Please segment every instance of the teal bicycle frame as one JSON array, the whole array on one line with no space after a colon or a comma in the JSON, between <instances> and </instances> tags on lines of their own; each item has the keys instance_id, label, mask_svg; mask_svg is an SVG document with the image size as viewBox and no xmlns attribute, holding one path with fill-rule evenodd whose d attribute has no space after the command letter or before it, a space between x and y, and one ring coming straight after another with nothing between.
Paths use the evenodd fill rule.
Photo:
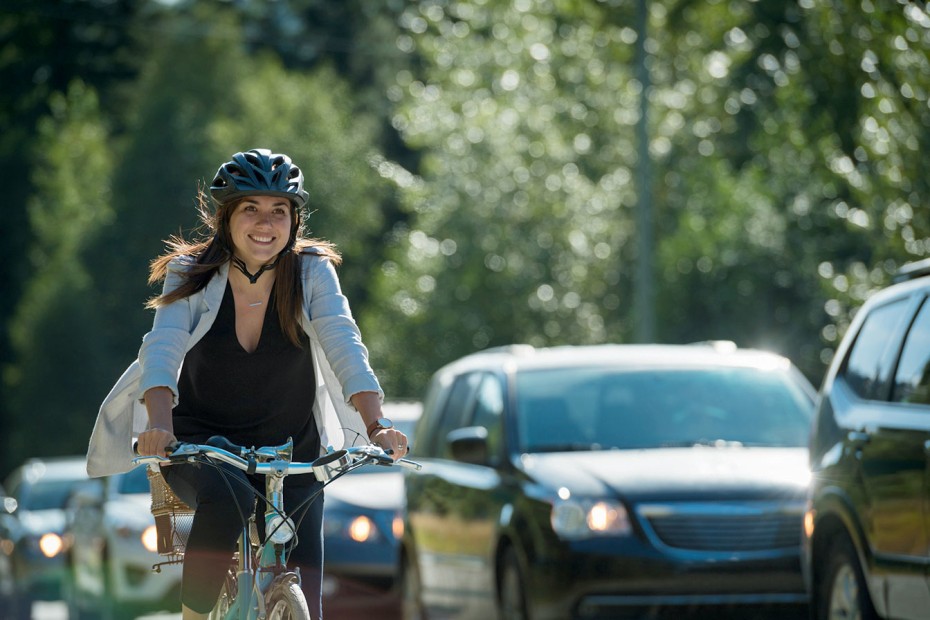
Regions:
<instances>
[{"instance_id":1,"label":"teal bicycle frame","mask_svg":"<svg viewBox=\"0 0 930 620\"><path fill-rule=\"evenodd\" d=\"M378 446L366 445L328 452L311 463L292 463L293 443L290 439L282 446L245 449L225 442L229 450L210 445L178 444L169 457L147 456L132 459L136 464L194 463L209 459L228 463L250 474L265 475L266 495L258 500L264 502L265 540L255 553L251 532L255 517L254 513L243 526L238 545L238 555L233 582L235 591L231 592L231 575L227 575L227 581L215 608L208 616L211 620L254 620L267 617L269 603L273 612L280 609L282 618L310 618L306 602L300 589L300 573L286 566L286 545L295 535L296 527L284 511L283 498L284 477L296 474L313 474L323 486L354 469L369 463L384 465L401 464L418 470L420 464L402 458L395 461ZM316 494L308 500L314 502Z\"/></svg>"}]
</instances>

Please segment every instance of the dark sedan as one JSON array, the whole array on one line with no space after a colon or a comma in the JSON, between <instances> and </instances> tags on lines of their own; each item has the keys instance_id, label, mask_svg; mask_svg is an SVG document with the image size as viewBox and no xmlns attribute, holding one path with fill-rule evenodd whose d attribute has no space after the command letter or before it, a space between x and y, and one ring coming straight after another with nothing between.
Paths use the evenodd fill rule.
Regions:
<instances>
[{"instance_id":1,"label":"dark sedan","mask_svg":"<svg viewBox=\"0 0 930 620\"><path fill-rule=\"evenodd\" d=\"M342 619L378 617L390 620L398 615L400 602L395 580L399 571L399 543L403 530L402 516L404 503L403 474L400 468L369 465L337 480L326 488L324 506L324 608L328 614ZM388 401L383 404L383 414L414 443L413 428L422 410L421 403L413 401Z\"/></svg>"},{"instance_id":2,"label":"dark sedan","mask_svg":"<svg viewBox=\"0 0 930 620\"><path fill-rule=\"evenodd\" d=\"M440 370L434 377L417 430L418 441L412 457L423 463L422 471L406 474L407 516L404 553L405 609L407 617L503 618L616 618L670 610L675 616L689 610L776 609L789 618L802 613L805 593L799 562L801 523L809 477L806 450L815 389L785 358L764 352L740 350L726 342L701 345L563 347L543 350L517 346L471 355Z\"/></svg>"}]
</instances>

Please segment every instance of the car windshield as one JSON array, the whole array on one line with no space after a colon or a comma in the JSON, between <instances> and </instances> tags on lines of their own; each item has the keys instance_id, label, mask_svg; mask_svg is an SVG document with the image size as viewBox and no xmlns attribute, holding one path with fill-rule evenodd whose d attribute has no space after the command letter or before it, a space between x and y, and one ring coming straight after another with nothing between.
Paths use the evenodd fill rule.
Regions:
<instances>
[{"instance_id":1,"label":"car windshield","mask_svg":"<svg viewBox=\"0 0 930 620\"><path fill-rule=\"evenodd\" d=\"M118 493L123 494L146 494L150 493L150 487L147 474L147 467L143 466L132 469L119 477L117 489Z\"/></svg>"},{"instance_id":2,"label":"car windshield","mask_svg":"<svg viewBox=\"0 0 930 620\"><path fill-rule=\"evenodd\" d=\"M67 480L41 479L30 485L27 491L20 499L20 507L25 510L41 510L64 509L65 505L74 486L80 482L76 480Z\"/></svg>"},{"instance_id":3,"label":"car windshield","mask_svg":"<svg viewBox=\"0 0 930 620\"><path fill-rule=\"evenodd\" d=\"M585 368L534 370L517 373L516 383L518 431L521 452L535 452L610 449L634 449L704 445L731 445L785 447L805 447L808 440L813 403L801 384L788 371L743 367L717 367L696 369L658 369L638 370L602 368Z\"/></svg>"}]
</instances>

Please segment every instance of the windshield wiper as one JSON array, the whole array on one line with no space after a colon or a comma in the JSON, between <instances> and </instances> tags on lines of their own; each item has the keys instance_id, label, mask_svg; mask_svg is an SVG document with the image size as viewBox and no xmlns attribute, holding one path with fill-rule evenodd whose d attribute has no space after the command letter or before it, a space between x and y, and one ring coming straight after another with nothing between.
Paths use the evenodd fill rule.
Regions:
<instances>
[{"instance_id":1,"label":"windshield wiper","mask_svg":"<svg viewBox=\"0 0 930 620\"><path fill-rule=\"evenodd\" d=\"M560 452L589 451L598 451L603 449L603 445L595 443L573 442L568 442L559 444L548 444L534 447L528 451L537 453Z\"/></svg>"},{"instance_id":2,"label":"windshield wiper","mask_svg":"<svg viewBox=\"0 0 930 620\"><path fill-rule=\"evenodd\" d=\"M663 448L686 447L693 447L697 446L704 447L742 447L743 443L739 441L735 441L720 439L698 439L696 440L686 440L670 442L663 442L658 446Z\"/></svg>"}]
</instances>

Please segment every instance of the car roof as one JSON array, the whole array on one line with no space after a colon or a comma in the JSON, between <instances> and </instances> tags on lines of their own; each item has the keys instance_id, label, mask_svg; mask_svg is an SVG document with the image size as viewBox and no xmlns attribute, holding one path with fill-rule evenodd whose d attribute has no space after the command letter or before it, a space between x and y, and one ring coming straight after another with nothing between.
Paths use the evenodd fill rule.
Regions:
<instances>
[{"instance_id":1,"label":"car roof","mask_svg":"<svg viewBox=\"0 0 930 620\"><path fill-rule=\"evenodd\" d=\"M40 479L80 479L87 478L85 457L66 456L64 457L30 458L19 467L14 475L18 476L30 483L34 482Z\"/></svg>"},{"instance_id":2,"label":"car roof","mask_svg":"<svg viewBox=\"0 0 930 620\"><path fill-rule=\"evenodd\" d=\"M383 403L382 408L384 415L393 420L417 420L422 412L422 403L414 400L406 401L394 401L388 400Z\"/></svg>"},{"instance_id":3,"label":"car roof","mask_svg":"<svg viewBox=\"0 0 930 620\"><path fill-rule=\"evenodd\" d=\"M470 370L485 369L497 369L509 371L520 371L575 367L581 368L595 366L626 367L631 369L660 368L726 367L787 368L791 366L788 359L775 353L752 349L739 349L730 341L709 341L686 345L650 344L612 344L537 348L527 345L516 345L491 349L466 356L442 368L439 372L456 374Z\"/></svg>"},{"instance_id":4,"label":"car roof","mask_svg":"<svg viewBox=\"0 0 930 620\"><path fill-rule=\"evenodd\" d=\"M916 291L930 289L930 275L905 279L895 280L896 283L890 285L870 295L862 307L880 304L888 299L911 294Z\"/></svg>"},{"instance_id":5,"label":"car roof","mask_svg":"<svg viewBox=\"0 0 930 620\"><path fill-rule=\"evenodd\" d=\"M926 278L930 273L930 258L904 264L899 268L893 276L892 281L896 283L904 282L919 279ZM930 283L930 278L927 278L924 283Z\"/></svg>"}]
</instances>

